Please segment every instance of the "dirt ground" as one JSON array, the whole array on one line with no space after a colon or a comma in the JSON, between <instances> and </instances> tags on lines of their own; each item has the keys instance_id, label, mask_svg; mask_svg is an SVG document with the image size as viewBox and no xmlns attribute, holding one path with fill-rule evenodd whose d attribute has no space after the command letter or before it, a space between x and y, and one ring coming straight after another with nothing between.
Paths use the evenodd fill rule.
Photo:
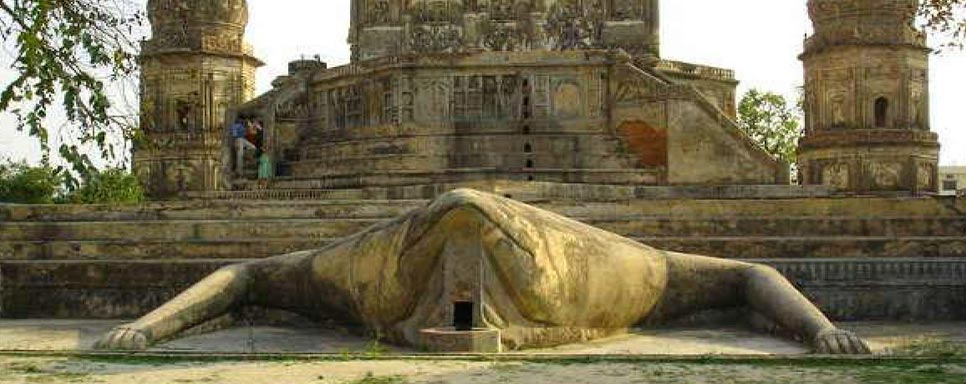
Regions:
<instances>
[{"instance_id":1,"label":"dirt ground","mask_svg":"<svg viewBox=\"0 0 966 384\"><path fill-rule=\"evenodd\" d=\"M550 349L525 351L529 353L563 355L802 355L808 353L808 349L800 343L756 332L740 327L707 327L634 330L630 333L587 343L566 345ZM331 353L358 352L373 348L371 340L335 330L306 327L283 327L258 326L254 327L238 327L186 337L155 346L152 351L163 352L262 353ZM122 322L95 320L0 320L0 351L78 351L89 350L97 339ZM861 322L840 324L843 328L853 330L869 343L874 352L881 354L915 341L927 339L966 344L966 322L928 323L887 323ZM411 353L415 351L380 344L384 352Z\"/></svg>"},{"instance_id":2,"label":"dirt ground","mask_svg":"<svg viewBox=\"0 0 966 384\"><path fill-rule=\"evenodd\" d=\"M438 357L414 355L414 351L386 346L361 338L327 330L277 327L234 328L190 337L156 346L148 355L95 355L87 353L92 342L117 322L46 320L0 320L0 383L104 383L108 384L197 383L257 383L394 384L445 383L463 384L502 383L548 384L553 383L776 383L785 384L808 383L966 383L966 323L903 324L899 323L850 323L842 325L859 333L873 348L877 355L854 360L827 359L808 355L808 350L798 343L737 328L640 330L627 335L592 342L497 356L467 357Z\"/></svg>"},{"instance_id":3,"label":"dirt ground","mask_svg":"<svg viewBox=\"0 0 966 384\"><path fill-rule=\"evenodd\" d=\"M776 362L750 361L625 362L621 363L561 360L541 362L427 361L390 360L386 361L266 361L172 362L125 359L0 356L0 383L105 383L109 384L200 383L234 383L257 384L267 383L391 384L442 383L465 384L500 383L551 384L562 383L783 383L966 383L966 360L912 362L876 362L780 361Z\"/></svg>"}]
</instances>

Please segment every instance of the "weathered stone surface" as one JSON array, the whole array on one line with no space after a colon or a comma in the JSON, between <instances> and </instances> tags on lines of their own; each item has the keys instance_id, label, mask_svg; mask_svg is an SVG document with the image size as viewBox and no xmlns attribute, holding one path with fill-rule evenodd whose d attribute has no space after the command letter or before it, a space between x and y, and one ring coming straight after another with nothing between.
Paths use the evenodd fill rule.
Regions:
<instances>
[{"instance_id":1,"label":"weathered stone surface","mask_svg":"<svg viewBox=\"0 0 966 384\"><path fill-rule=\"evenodd\" d=\"M936 193L939 187L938 174L939 148L938 137L929 128L928 77L929 51L924 33L915 28L918 0L867 0L851 1L811 0L808 7L815 27L815 34L806 40L802 58L805 68L806 134L800 144L799 166L804 184L825 184L844 192L859 193L885 193L899 191L919 193Z\"/></svg>"},{"instance_id":2,"label":"weathered stone surface","mask_svg":"<svg viewBox=\"0 0 966 384\"><path fill-rule=\"evenodd\" d=\"M172 0L150 0L147 6L153 37L143 43L139 61L141 68L140 95L141 117L140 122L146 140L134 150L134 168L149 194L157 198L165 198L191 191L207 191L220 189L228 176L222 168L231 166L222 159L231 144L226 135L226 117L230 109L251 98L254 92L255 70L263 64L252 56L252 48L243 41L244 30L249 19L246 0L214 0L194 1Z\"/></svg>"},{"instance_id":3,"label":"weathered stone surface","mask_svg":"<svg viewBox=\"0 0 966 384\"><path fill-rule=\"evenodd\" d=\"M247 304L288 310L313 318L336 318L347 324L361 324L373 333L398 344L417 345L426 341L426 330L455 325L454 337L430 338L434 349L437 341L455 348L483 348L488 344L472 331L461 335L462 327L498 330L502 345L512 350L589 340L617 333L644 322L660 322L704 310L746 306L783 329L807 341L822 353L864 353L869 349L852 334L839 330L776 271L760 265L659 251L614 234L515 201L470 190L458 190L442 196L427 206L323 248L241 264L221 269L146 316L105 336L101 348L141 349Z\"/></svg>"},{"instance_id":4,"label":"weathered stone surface","mask_svg":"<svg viewBox=\"0 0 966 384\"><path fill-rule=\"evenodd\" d=\"M735 82L728 71L670 62L636 63L631 55L618 51L584 49L575 51L493 52L399 56L375 59L283 77L276 81L274 90L238 108L240 113L261 118L280 155L286 153L283 175L274 182L275 189L337 189L406 186L488 180L510 180L619 185L776 184L783 169L740 131L732 120ZM712 102L699 88L718 95Z\"/></svg>"},{"instance_id":5,"label":"weathered stone surface","mask_svg":"<svg viewBox=\"0 0 966 384\"><path fill-rule=\"evenodd\" d=\"M94 261L74 262L54 261L46 262L40 261L26 262L0 261L0 316L6 318L94 318L98 319L129 318L140 314L168 300L193 282L229 262L223 261L185 261L167 260L163 262L100 262Z\"/></svg>"},{"instance_id":6,"label":"weathered stone surface","mask_svg":"<svg viewBox=\"0 0 966 384\"><path fill-rule=\"evenodd\" d=\"M491 190L522 197L544 208L663 249L729 258L758 260L777 267L834 319L887 318L889 313L908 319L963 318L955 294L962 281L953 274L966 253L962 212L966 212L965 200L949 198L879 198L705 199L636 200L633 187L527 184L531 189L509 183L494 183ZM134 206L38 206L0 205L0 235L11 240L0 240L0 291L4 292L1 317L136 317L145 313L211 270L209 265L221 266L233 259L259 258L327 245L370 224L395 217L424 205L426 200L286 201L210 201L157 202ZM704 188L690 187L682 189L657 188L646 196L695 197L787 196L750 187ZM150 276L165 287L148 300L131 303L130 298L145 290L140 276ZM901 266L897 272L870 277L860 273L870 265L861 263ZM933 266L922 276L911 278L922 263ZM38 281L62 281L70 290L58 290L56 286ZM823 274L802 274L798 266L807 266ZM321 231L330 234L328 238L306 236ZM87 276L111 276L111 281L101 281ZM874 297L879 298L861 305L853 304ZM917 305L918 297L933 305ZM144 272L118 273L135 268ZM103 311L101 306L125 311ZM57 305L32 305L35 301ZM177 269L166 263L182 263Z\"/></svg>"},{"instance_id":7,"label":"weathered stone surface","mask_svg":"<svg viewBox=\"0 0 966 384\"><path fill-rule=\"evenodd\" d=\"M267 150L279 167L272 190L387 188L493 180L622 185L787 184L786 170L740 132L733 123L736 82L733 71L659 59L659 9L657 0L593 0L463 2L436 0L412 2L361 0L353 2L349 38L353 51L352 64L331 68L317 60L292 61L288 75L275 79L272 90L251 100L254 69L260 65L242 39L248 11L244 0L221 2L158 1L148 4L153 34L142 50L142 114L148 144L136 149L135 168L154 197L169 197L249 188L246 170L235 176L229 169L232 149L225 136L226 118L243 116L263 122Z\"/></svg>"},{"instance_id":8,"label":"weathered stone surface","mask_svg":"<svg viewBox=\"0 0 966 384\"><path fill-rule=\"evenodd\" d=\"M420 332L421 339L420 344L426 351L433 352L444 352L499 353L502 348L500 338L500 331L493 329L479 329L467 331L459 331L449 328L422 329Z\"/></svg>"},{"instance_id":9,"label":"weathered stone surface","mask_svg":"<svg viewBox=\"0 0 966 384\"><path fill-rule=\"evenodd\" d=\"M353 0L349 41L352 46L353 61L411 54L444 53L470 53L484 51L539 51L596 48L619 48L640 55L658 56L659 52L659 8L657 0L567 0L535 1L497 0L491 1L423 0L408 2L385 0Z\"/></svg>"}]
</instances>

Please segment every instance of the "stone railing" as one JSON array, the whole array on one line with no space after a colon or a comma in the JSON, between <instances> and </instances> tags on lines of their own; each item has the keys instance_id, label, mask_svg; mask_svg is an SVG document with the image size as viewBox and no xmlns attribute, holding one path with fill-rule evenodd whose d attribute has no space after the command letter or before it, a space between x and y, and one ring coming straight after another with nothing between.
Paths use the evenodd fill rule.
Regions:
<instances>
[{"instance_id":1,"label":"stone railing","mask_svg":"<svg viewBox=\"0 0 966 384\"><path fill-rule=\"evenodd\" d=\"M731 81L735 81L735 72L732 70L680 62L674 61L662 60L656 64L655 69L665 72L702 78Z\"/></svg>"}]
</instances>

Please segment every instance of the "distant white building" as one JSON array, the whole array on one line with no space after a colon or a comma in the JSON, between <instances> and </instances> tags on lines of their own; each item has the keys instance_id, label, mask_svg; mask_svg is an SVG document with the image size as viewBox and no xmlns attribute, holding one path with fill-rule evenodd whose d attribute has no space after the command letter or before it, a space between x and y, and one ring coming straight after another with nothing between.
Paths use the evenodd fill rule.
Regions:
<instances>
[{"instance_id":1,"label":"distant white building","mask_svg":"<svg viewBox=\"0 0 966 384\"><path fill-rule=\"evenodd\" d=\"M940 194L943 195L966 195L966 166L941 166L939 170L940 178Z\"/></svg>"}]
</instances>

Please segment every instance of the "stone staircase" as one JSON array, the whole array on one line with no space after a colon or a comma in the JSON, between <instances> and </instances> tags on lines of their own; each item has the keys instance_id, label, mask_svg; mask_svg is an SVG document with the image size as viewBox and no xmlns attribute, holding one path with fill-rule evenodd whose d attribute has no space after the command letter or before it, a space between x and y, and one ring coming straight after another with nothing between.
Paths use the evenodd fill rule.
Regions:
<instances>
[{"instance_id":1,"label":"stone staircase","mask_svg":"<svg viewBox=\"0 0 966 384\"><path fill-rule=\"evenodd\" d=\"M843 319L898 318L966 318L966 212L966 201L934 198L799 198L791 199L573 201L563 199L530 201L538 206L663 249L764 262L776 266L836 317ZM80 317L109 318L138 316L223 264L319 247L425 204L426 200L304 200L296 201L198 201L154 203L131 207L83 206L0 206L0 317Z\"/></svg>"}]
</instances>

